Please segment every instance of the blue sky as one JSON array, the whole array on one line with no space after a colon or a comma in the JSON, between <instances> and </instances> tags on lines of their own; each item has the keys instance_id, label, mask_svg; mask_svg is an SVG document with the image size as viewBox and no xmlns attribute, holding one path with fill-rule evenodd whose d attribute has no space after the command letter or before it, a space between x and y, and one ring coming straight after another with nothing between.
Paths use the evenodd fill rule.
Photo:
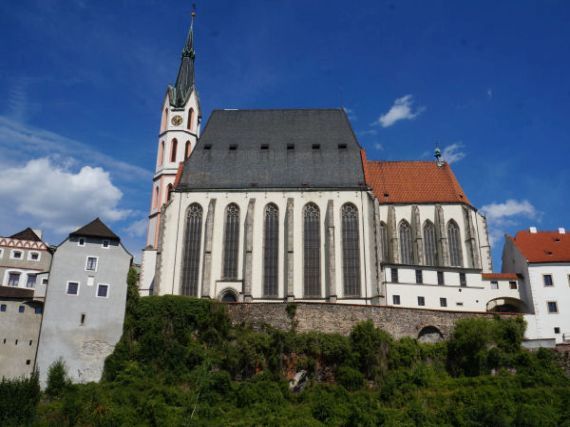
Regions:
<instances>
[{"instance_id":1,"label":"blue sky","mask_svg":"<svg viewBox=\"0 0 570 427\"><path fill-rule=\"evenodd\" d=\"M470 200L488 215L494 246L495 269L499 269L502 234L535 225L542 229L570 228L570 190L570 4L566 1L449 2L437 1L209 1L199 3L196 26L197 78L205 120L213 108L347 107L358 137L371 159L399 160L430 159L436 143L443 149ZM188 24L191 1L22 0L0 4L0 235L8 235L28 225L44 229L50 243L59 243L71 229L101 215L135 254L144 246L145 219L149 203L151 174L154 167L161 105L167 84L174 81Z\"/></svg>"}]
</instances>

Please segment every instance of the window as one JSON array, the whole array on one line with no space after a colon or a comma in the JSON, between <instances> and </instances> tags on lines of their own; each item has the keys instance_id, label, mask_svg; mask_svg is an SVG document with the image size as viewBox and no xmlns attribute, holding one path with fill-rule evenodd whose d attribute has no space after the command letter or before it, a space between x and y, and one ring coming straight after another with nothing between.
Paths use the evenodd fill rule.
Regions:
<instances>
[{"instance_id":1,"label":"window","mask_svg":"<svg viewBox=\"0 0 570 427\"><path fill-rule=\"evenodd\" d=\"M25 311L25 307L26 306L20 305L18 309L19 314L20 313L24 313Z\"/></svg>"},{"instance_id":2,"label":"window","mask_svg":"<svg viewBox=\"0 0 570 427\"><path fill-rule=\"evenodd\" d=\"M167 187L167 201L169 201L171 200L171 196L173 189L173 184L168 184Z\"/></svg>"},{"instance_id":3,"label":"window","mask_svg":"<svg viewBox=\"0 0 570 427\"><path fill-rule=\"evenodd\" d=\"M163 165L165 149L165 142L163 141L162 140L159 146L158 159L158 165L159 167Z\"/></svg>"},{"instance_id":4,"label":"window","mask_svg":"<svg viewBox=\"0 0 570 427\"><path fill-rule=\"evenodd\" d=\"M185 142L185 154L184 159L186 159L190 157L191 151L191 144L189 140Z\"/></svg>"},{"instance_id":5,"label":"window","mask_svg":"<svg viewBox=\"0 0 570 427\"><path fill-rule=\"evenodd\" d=\"M425 306L425 298L422 296L418 296L418 306Z\"/></svg>"},{"instance_id":6,"label":"window","mask_svg":"<svg viewBox=\"0 0 570 427\"><path fill-rule=\"evenodd\" d=\"M42 281L42 285L47 285L48 283L48 278L43 278Z\"/></svg>"},{"instance_id":7,"label":"window","mask_svg":"<svg viewBox=\"0 0 570 427\"><path fill-rule=\"evenodd\" d=\"M510 281L509 283L510 289L516 290L518 286L517 287L517 282L515 281Z\"/></svg>"},{"instance_id":8,"label":"window","mask_svg":"<svg viewBox=\"0 0 570 427\"><path fill-rule=\"evenodd\" d=\"M400 296L398 295L393 295L392 300L393 298L393 304L396 305L400 305Z\"/></svg>"},{"instance_id":9,"label":"window","mask_svg":"<svg viewBox=\"0 0 570 427\"><path fill-rule=\"evenodd\" d=\"M229 146L229 150L232 151L236 151L238 147L238 145L236 144L230 144Z\"/></svg>"},{"instance_id":10,"label":"window","mask_svg":"<svg viewBox=\"0 0 570 427\"><path fill-rule=\"evenodd\" d=\"M200 254L203 210L199 204L193 203L188 208L186 214L186 219L183 267L182 278L182 295L194 296L198 296L198 282L199 276Z\"/></svg>"},{"instance_id":11,"label":"window","mask_svg":"<svg viewBox=\"0 0 570 427\"><path fill-rule=\"evenodd\" d=\"M79 238L78 241L78 246L85 246L85 239L83 238Z\"/></svg>"},{"instance_id":12,"label":"window","mask_svg":"<svg viewBox=\"0 0 570 427\"><path fill-rule=\"evenodd\" d=\"M440 307L447 307L447 299L445 298L440 298Z\"/></svg>"},{"instance_id":13,"label":"window","mask_svg":"<svg viewBox=\"0 0 570 427\"><path fill-rule=\"evenodd\" d=\"M413 247L411 227L407 221L402 221L399 227L399 231L401 255L401 262L408 265L413 264Z\"/></svg>"},{"instance_id":14,"label":"window","mask_svg":"<svg viewBox=\"0 0 570 427\"><path fill-rule=\"evenodd\" d=\"M394 268L391 268L391 282L396 283L398 283L399 282L398 277L398 269Z\"/></svg>"},{"instance_id":15,"label":"window","mask_svg":"<svg viewBox=\"0 0 570 427\"><path fill-rule=\"evenodd\" d=\"M279 212L278 207L274 204L270 203L265 207L264 218L264 235L263 258L263 295L269 297L278 297L278 271L279 249Z\"/></svg>"},{"instance_id":16,"label":"window","mask_svg":"<svg viewBox=\"0 0 570 427\"><path fill-rule=\"evenodd\" d=\"M42 314L43 312L43 307L39 306L36 306L34 309L35 314Z\"/></svg>"},{"instance_id":17,"label":"window","mask_svg":"<svg viewBox=\"0 0 570 427\"><path fill-rule=\"evenodd\" d=\"M170 158L170 162L175 162L177 157L177 146L178 142L176 138L174 138L171 143L171 149Z\"/></svg>"},{"instance_id":18,"label":"window","mask_svg":"<svg viewBox=\"0 0 570 427\"><path fill-rule=\"evenodd\" d=\"M444 285L444 272L440 271L437 271L437 277L438 285Z\"/></svg>"},{"instance_id":19,"label":"window","mask_svg":"<svg viewBox=\"0 0 570 427\"><path fill-rule=\"evenodd\" d=\"M26 287L29 288L34 288L36 284L37 276L36 274L28 274L27 279Z\"/></svg>"},{"instance_id":20,"label":"window","mask_svg":"<svg viewBox=\"0 0 570 427\"><path fill-rule=\"evenodd\" d=\"M344 296L360 296L360 289L361 285L360 278L360 259L359 236L359 229L358 210L355 205L348 203L342 206L342 248L343 262Z\"/></svg>"},{"instance_id":21,"label":"window","mask_svg":"<svg viewBox=\"0 0 570 427\"><path fill-rule=\"evenodd\" d=\"M303 211L304 223L303 229L304 249L303 253L304 261L304 296L313 297L317 297L321 295L321 242L320 219L320 211L317 205L310 203L305 206Z\"/></svg>"},{"instance_id":22,"label":"window","mask_svg":"<svg viewBox=\"0 0 570 427\"><path fill-rule=\"evenodd\" d=\"M543 279L544 285L545 287L549 287L553 286L553 278L551 274L545 274L544 276L543 274Z\"/></svg>"},{"instance_id":23,"label":"window","mask_svg":"<svg viewBox=\"0 0 570 427\"><path fill-rule=\"evenodd\" d=\"M21 259L23 258L23 254L22 251L17 250L13 250L11 254L11 258L14 259Z\"/></svg>"},{"instance_id":24,"label":"window","mask_svg":"<svg viewBox=\"0 0 570 427\"><path fill-rule=\"evenodd\" d=\"M568 283L570 287L570 273L568 276ZM1 257L1 252L0 255Z\"/></svg>"},{"instance_id":25,"label":"window","mask_svg":"<svg viewBox=\"0 0 570 427\"><path fill-rule=\"evenodd\" d=\"M26 365L30 365L31 363L31 359L27 359L26 361Z\"/></svg>"},{"instance_id":26,"label":"window","mask_svg":"<svg viewBox=\"0 0 570 427\"><path fill-rule=\"evenodd\" d=\"M66 293L69 295L78 295L79 287L79 283L77 282L68 282L67 285L67 289Z\"/></svg>"},{"instance_id":27,"label":"window","mask_svg":"<svg viewBox=\"0 0 570 427\"><path fill-rule=\"evenodd\" d=\"M224 258L223 269L223 278L233 280L237 279L238 269L239 236L240 232L239 227L240 211L237 205L233 203L227 206L225 214Z\"/></svg>"},{"instance_id":28,"label":"window","mask_svg":"<svg viewBox=\"0 0 570 427\"><path fill-rule=\"evenodd\" d=\"M109 285L105 284L98 284L97 291L97 297L106 298L108 297L109 287Z\"/></svg>"},{"instance_id":29,"label":"window","mask_svg":"<svg viewBox=\"0 0 570 427\"><path fill-rule=\"evenodd\" d=\"M389 259L389 248L388 231L386 223L382 222L380 224L380 235L382 250L382 261L387 262Z\"/></svg>"},{"instance_id":30,"label":"window","mask_svg":"<svg viewBox=\"0 0 570 427\"><path fill-rule=\"evenodd\" d=\"M346 150L347 148L347 144L338 144L338 149L341 150Z\"/></svg>"},{"instance_id":31,"label":"window","mask_svg":"<svg viewBox=\"0 0 570 427\"><path fill-rule=\"evenodd\" d=\"M30 251L32 252L28 252L28 260L35 261L39 261L40 257L40 253L38 252L34 252Z\"/></svg>"},{"instance_id":32,"label":"window","mask_svg":"<svg viewBox=\"0 0 570 427\"><path fill-rule=\"evenodd\" d=\"M193 130L194 124L193 125L194 117L194 109L192 108L190 108L188 112L187 123L187 129L189 130Z\"/></svg>"},{"instance_id":33,"label":"window","mask_svg":"<svg viewBox=\"0 0 570 427\"><path fill-rule=\"evenodd\" d=\"M20 277L20 273L14 272L10 272L8 276L8 286L13 286L17 287L19 284Z\"/></svg>"},{"instance_id":34,"label":"window","mask_svg":"<svg viewBox=\"0 0 570 427\"><path fill-rule=\"evenodd\" d=\"M260 150L266 151L269 150L269 145L267 144L261 144L260 146Z\"/></svg>"},{"instance_id":35,"label":"window","mask_svg":"<svg viewBox=\"0 0 570 427\"><path fill-rule=\"evenodd\" d=\"M463 306L463 302L457 302L456 305L459 306Z\"/></svg>"},{"instance_id":36,"label":"window","mask_svg":"<svg viewBox=\"0 0 570 427\"><path fill-rule=\"evenodd\" d=\"M556 334L560 334L560 328L558 327L554 327L554 333Z\"/></svg>"},{"instance_id":37,"label":"window","mask_svg":"<svg viewBox=\"0 0 570 427\"><path fill-rule=\"evenodd\" d=\"M0 307L0 312L6 312L7 308L7 305L5 304L1 304Z\"/></svg>"},{"instance_id":38,"label":"window","mask_svg":"<svg viewBox=\"0 0 570 427\"><path fill-rule=\"evenodd\" d=\"M321 148L320 144L312 144L312 150L320 150L320 146Z\"/></svg>"},{"instance_id":39,"label":"window","mask_svg":"<svg viewBox=\"0 0 570 427\"><path fill-rule=\"evenodd\" d=\"M86 316L83 312L80 317L80 325L84 325L85 324Z\"/></svg>"},{"instance_id":40,"label":"window","mask_svg":"<svg viewBox=\"0 0 570 427\"><path fill-rule=\"evenodd\" d=\"M423 282L423 274L422 270L415 270L416 282L418 284L422 284Z\"/></svg>"},{"instance_id":41,"label":"window","mask_svg":"<svg viewBox=\"0 0 570 427\"><path fill-rule=\"evenodd\" d=\"M425 260L427 265L433 266L437 265L437 249L435 228L434 224L430 221L426 221L424 225L424 242Z\"/></svg>"},{"instance_id":42,"label":"window","mask_svg":"<svg viewBox=\"0 0 570 427\"><path fill-rule=\"evenodd\" d=\"M460 281L460 285L461 287L465 287L467 286L466 279L466 274L464 273L460 273L459 275Z\"/></svg>"},{"instance_id":43,"label":"window","mask_svg":"<svg viewBox=\"0 0 570 427\"><path fill-rule=\"evenodd\" d=\"M88 257L87 257L85 270L88 271L96 271L97 269L97 263L98 259L99 258L90 256Z\"/></svg>"},{"instance_id":44,"label":"window","mask_svg":"<svg viewBox=\"0 0 570 427\"><path fill-rule=\"evenodd\" d=\"M106 249L109 248L110 244L109 240L103 240L102 245L102 247Z\"/></svg>"},{"instance_id":45,"label":"window","mask_svg":"<svg viewBox=\"0 0 570 427\"><path fill-rule=\"evenodd\" d=\"M550 313L558 313L557 302L553 301L549 301L548 303L547 301L547 306L549 314Z\"/></svg>"},{"instance_id":46,"label":"window","mask_svg":"<svg viewBox=\"0 0 570 427\"><path fill-rule=\"evenodd\" d=\"M33 340L29 340L29 346L32 346Z\"/></svg>"},{"instance_id":47,"label":"window","mask_svg":"<svg viewBox=\"0 0 570 427\"><path fill-rule=\"evenodd\" d=\"M295 144L287 144L287 150L290 151L294 150L295 148Z\"/></svg>"},{"instance_id":48,"label":"window","mask_svg":"<svg viewBox=\"0 0 570 427\"><path fill-rule=\"evenodd\" d=\"M499 281L492 281L490 282L491 288L491 289L495 290L499 289L498 282Z\"/></svg>"},{"instance_id":49,"label":"window","mask_svg":"<svg viewBox=\"0 0 570 427\"><path fill-rule=\"evenodd\" d=\"M211 144L205 144L203 148L203 150L211 150L212 146Z\"/></svg>"},{"instance_id":50,"label":"window","mask_svg":"<svg viewBox=\"0 0 570 427\"><path fill-rule=\"evenodd\" d=\"M462 267L462 259L461 242L460 231L458 226L452 219L448 224L448 240L449 244L450 260L451 266Z\"/></svg>"}]
</instances>

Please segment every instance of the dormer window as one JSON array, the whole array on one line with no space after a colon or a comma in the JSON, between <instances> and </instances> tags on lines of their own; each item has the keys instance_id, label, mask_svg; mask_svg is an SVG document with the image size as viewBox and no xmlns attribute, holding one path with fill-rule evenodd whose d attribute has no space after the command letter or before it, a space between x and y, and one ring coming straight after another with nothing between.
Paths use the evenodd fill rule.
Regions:
<instances>
[{"instance_id":1,"label":"dormer window","mask_svg":"<svg viewBox=\"0 0 570 427\"><path fill-rule=\"evenodd\" d=\"M205 150L211 150L212 146L211 144L205 144L203 148Z\"/></svg>"},{"instance_id":2,"label":"dormer window","mask_svg":"<svg viewBox=\"0 0 570 427\"><path fill-rule=\"evenodd\" d=\"M320 150L320 144L313 144L312 147L313 150Z\"/></svg>"},{"instance_id":3,"label":"dormer window","mask_svg":"<svg viewBox=\"0 0 570 427\"><path fill-rule=\"evenodd\" d=\"M294 150L295 148L295 144L289 143L291 144L287 144L287 150L290 151Z\"/></svg>"},{"instance_id":4,"label":"dormer window","mask_svg":"<svg viewBox=\"0 0 570 427\"><path fill-rule=\"evenodd\" d=\"M347 148L347 144L338 144L338 149L341 150L346 150Z\"/></svg>"},{"instance_id":5,"label":"dormer window","mask_svg":"<svg viewBox=\"0 0 570 427\"><path fill-rule=\"evenodd\" d=\"M229 145L229 150L232 151L236 151L238 147L238 145L236 144L233 144Z\"/></svg>"},{"instance_id":6,"label":"dormer window","mask_svg":"<svg viewBox=\"0 0 570 427\"><path fill-rule=\"evenodd\" d=\"M85 246L85 238L80 237L78 240L78 246Z\"/></svg>"},{"instance_id":7,"label":"dormer window","mask_svg":"<svg viewBox=\"0 0 570 427\"><path fill-rule=\"evenodd\" d=\"M107 249L107 247L108 249L110 244L109 240L103 240L102 245L102 247Z\"/></svg>"},{"instance_id":8,"label":"dormer window","mask_svg":"<svg viewBox=\"0 0 570 427\"><path fill-rule=\"evenodd\" d=\"M269 145L267 144L261 144L260 149L263 150L269 150Z\"/></svg>"}]
</instances>

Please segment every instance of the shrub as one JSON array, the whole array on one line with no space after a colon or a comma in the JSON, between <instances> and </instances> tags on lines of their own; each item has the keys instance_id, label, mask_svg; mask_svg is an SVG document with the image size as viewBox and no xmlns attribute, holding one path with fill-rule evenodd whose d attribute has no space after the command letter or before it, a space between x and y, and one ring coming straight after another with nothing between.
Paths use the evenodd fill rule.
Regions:
<instances>
[{"instance_id":1,"label":"shrub","mask_svg":"<svg viewBox=\"0 0 570 427\"><path fill-rule=\"evenodd\" d=\"M372 321L368 320L357 324L353 329L350 335L350 340L354 351L357 355L361 371L368 379L377 380L383 376L388 368L388 358L392 342L392 339L389 334L375 327Z\"/></svg>"},{"instance_id":2,"label":"shrub","mask_svg":"<svg viewBox=\"0 0 570 427\"><path fill-rule=\"evenodd\" d=\"M362 387L364 383L364 378L363 374L359 371L350 367L343 366L337 369L336 375L336 379L337 383L341 385L348 390L353 391L358 389Z\"/></svg>"},{"instance_id":3,"label":"shrub","mask_svg":"<svg viewBox=\"0 0 570 427\"><path fill-rule=\"evenodd\" d=\"M65 390L71 383L67 375L67 370L64 361L61 359L59 359L50 365L48 372L46 392L47 395L53 398L60 397L62 396Z\"/></svg>"},{"instance_id":4,"label":"shrub","mask_svg":"<svg viewBox=\"0 0 570 427\"><path fill-rule=\"evenodd\" d=\"M0 425L5 426L17 426L30 424L34 419L36 412L36 407L40 398L40 390L37 370L27 378L24 377L12 380L2 379L0 383Z\"/></svg>"}]
</instances>

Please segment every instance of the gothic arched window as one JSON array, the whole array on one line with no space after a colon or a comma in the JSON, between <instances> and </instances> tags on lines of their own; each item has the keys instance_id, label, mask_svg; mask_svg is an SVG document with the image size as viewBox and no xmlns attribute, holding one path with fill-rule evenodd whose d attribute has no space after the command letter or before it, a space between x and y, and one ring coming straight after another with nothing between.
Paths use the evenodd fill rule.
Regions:
<instances>
[{"instance_id":1,"label":"gothic arched window","mask_svg":"<svg viewBox=\"0 0 570 427\"><path fill-rule=\"evenodd\" d=\"M160 204L159 195L159 188L157 185L155 188L154 195L153 206L154 208L158 208Z\"/></svg>"},{"instance_id":2,"label":"gothic arched window","mask_svg":"<svg viewBox=\"0 0 570 427\"><path fill-rule=\"evenodd\" d=\"M187 124L187 128L188 130L192 130L193 128L194 110L193 108L190 108L188 112Z\"/></svg>"},{"instance_id":3,"label":"gothic arched window","mask_svg":"<svg viewBox=\"0 0 570 427\"><path fill-rule=\"evenodd\" d=\"M191 148L191 144L190 141L186 141L185 148L185 155L184 159L187 159L190 155Z\"/></svg>"},{"instance_id":4,"label":"gothic arched window","mask_svg":"<svg viewBox=\"0 0 570 427\"><path fill-rule=\"evenodd\" d=\"M177 144L178 142L176 138L174 138L171 143L171 151L170 160L171 162L175 162L176 161L177 153Z\"/></svg>"},{"instance_id":5,"label":"gothic arched window","mask_svg":"<svg viewBox=\"0 0 570 427\"><path fill-rule=\"evenodd\" d=\"M448 240L451 266L455 266L460 267L463 265L462 258L461 242L460 231L459 227L455 221L450 220L447 227L448 235Z\"/></svg>"},{"instance_id":6,"label":"gothic arched window","mask_svg":"<svg viewBox=\"0 0 570 427\"><path fill-rule=\"evenodd\" d=\"M168 117L168 110L166 107L163 112L163 114L161 122L161 132L163 132L166 130Z\"/></svg>"},{"instance_id":7,"label":"gothic arched window","mask_svg":"<svg viewBox=\"0 0 570 427\"><path fill-rule=\"evenodd\" d=\"M342 206L342 239L343 261L344 296L360 296L360 259L359 236L359 230L358 209L352 203L347 203Z\"/></svg>"},{"instance_id":8,"label":"gothic arched window","mask_svg":"<svg viewBox=\"0 0 570 427\"><path fill-rule=\"evenodd\" d=\"M433 266L437 265L437 248L435 228L434 224L429 220L425 222L423 229L424 242L424 246L426 265Z\"/></svg>"},{"instance_id":9,"label":"gothic arched window","mask_svg":"<svg viewBox=\"0 0 570 427\"><path fill-rule=\"evenodd\" d=\"M164 159L165 149L165 145L164 141L161 141L159 148L158 157L158 166L162 166Z\"/></svg>"},{"instance_id":10,"label":"gothic arched window","mask_svg":"<svg viewBox=\"0 0 570 427\"><path fill-rule=\"evenodd\" d=\"M320 212L318 206L313 203L309 203L304 207L303 214L304 225L303 226L303 246L304 250L303 254L304 258L304 297L321 297L321 243L320 220Z\"/></svg>"},{"instance_id":11,"label":"gothic arched window","mask_svg":"<svg viewBox=\"0 0 570 427\"><path fill-rule=\"evenodd\" d=\"M201 205L194 203L188 207L186 214L186 221L182 278L183 276L181 294L189 296L198 296L198 283L200 256L200 252L202 228L202 219L203 211Z\"/></svg>"},{"instance_id":12,"label":"gothic arched window","mask_svg":"<svg viewBox=\"0 0 570 427\"><path fill-rule=\"evenodd\" d=\"M239 224L240 211L238 206L233 203L227 206L225 213L224 251L223 266L223 278L233 280L237 279L238 269L239 233L240 235Z\"/></svg>"},{"instance_id":13,"label":"gothic arched window","mask_svg":"<svg viewBox=\"0 0 570 427\"><path fill-rule=\"evenodd\" d=\"M408 222L404 220L400 224L399 228L399 232L401 255L401 263L406 264L413 264L413 245L411 228Z\"/></svg>"},{"instance_id":14,"label":"gothic arched window","mask_svg":"<svg viewBox=\"0 0 570 427\"><path fill-rule=\"evenodd\" d=\"M384 262L388 262L389 260L389 249L388 229L386 223L382 222L380 224L380 235L382 250L382 261Z\"/></svg>"},{"instance_id":15,"label":"gothic arched window","mask_svg":"<svg viewBox=\"0 0 570 427\"><path fill-rule=\"evenodd\" d=\"M275 204L271 203L265 207L264 218L264 235L263 258L263 294L267 297L274 297L278 296L278 281L279 237L279 212L278 208Z\"/></svg>"}]
</instances>

